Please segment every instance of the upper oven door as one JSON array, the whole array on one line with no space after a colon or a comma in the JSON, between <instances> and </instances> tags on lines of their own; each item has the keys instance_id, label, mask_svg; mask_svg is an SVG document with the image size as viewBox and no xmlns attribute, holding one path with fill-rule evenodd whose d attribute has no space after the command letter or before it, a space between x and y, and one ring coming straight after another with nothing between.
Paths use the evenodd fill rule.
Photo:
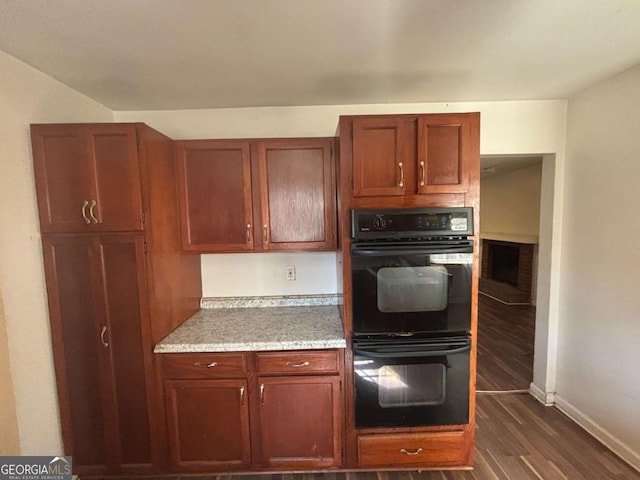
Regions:
<instances>
[{"instance_id":1,"label":"upper oven door","mask_svg":"<svg viewBox=\"0 0 640 480\"><path fill-rule=\"evenodd\" d=\"M356 337L399 335L407 336L419 334L468 332L471 328L471 293L473 254L471 244L429 246L412 244L375 246L364 244L353 244L352 251L353 332Z\"/></svg>"}]
</instances>

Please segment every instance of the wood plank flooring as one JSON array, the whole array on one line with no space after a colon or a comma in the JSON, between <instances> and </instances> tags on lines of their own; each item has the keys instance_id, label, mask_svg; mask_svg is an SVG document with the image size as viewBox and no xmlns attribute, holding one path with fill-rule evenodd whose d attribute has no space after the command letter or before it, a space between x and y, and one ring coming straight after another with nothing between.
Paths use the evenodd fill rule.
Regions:
<instances>
[{"instance_id":1,"label":"wood plank flooring","mask_svg":"<svg viewBox=\"0 0 640 480\"><path fill-rule=\"evenodd\" d=\"M479 295L477 375L477 390L486 391L496 391L528 389L533 378L533 363L535 320L535 307L528 305L506 305L494 299L483 295Z\"/></svg>"}]
</instances>

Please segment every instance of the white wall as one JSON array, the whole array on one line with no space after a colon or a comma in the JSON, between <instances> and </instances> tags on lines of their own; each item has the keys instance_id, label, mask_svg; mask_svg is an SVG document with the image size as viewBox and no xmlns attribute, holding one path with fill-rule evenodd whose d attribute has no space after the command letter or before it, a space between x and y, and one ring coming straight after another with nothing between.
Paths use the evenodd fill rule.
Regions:
<instances>
[{"instance_id":1,"label":"white wall","mask_svg":"<svg viewBox=\"0 0 640 480\"><path fill-rule=\"evenodd\" d=\"M287 295L322 294L334 294L337 290L336 256L335 252L299 253L274 253L260 254L247 253L216 255L203 255L202 262L203 296L208 297ZM296 280L292 281L286 280L286 266L295 266Z\"/></svg>"},{"instance_id":2,"label":"white wall","mask_svg":"<svg viewBox=\"0 0 640 480\"><path fill-rule=\"evenodd\" d=\"M1 285L18 421L21 455L54 455L62 452L46 299L29 134L29 123L43 122L112 121L113 115L111 111L10 56L0 52L0 167L0 271Z\"/></svg>"},{"instance_id":3,"label":"white wall","mask_svg":"<svg viewBox=\"0 0 640 480\"><path fill-rule=\"evenodd\" d=\"M637 242L640 237L640 199L638 192L640 177L640 65L573 97L569 101L563 245L561 258L560 323L558 344L556 401L558 405L595 432L640 469L640 249Z\"/></svg>"},{"instance_id":4,"label":"white wall","mask_svg":"<svg viewBox=\"0 0 640 480\"><path fill-rule=\"evenodd\" d=\"M516 236L538 237L540 218L540 198L542 163L502 174L483 176L481 182L480 208L481 214L481 233L489 233L510 234Z\"/></svg>"},{"instance_id":5,"label":"white wall","mask_svg":"<svg viewBox=\"0 0 640 480\"><path fill-rule=\"evenodd\" d=\"M14 391L8 347L8 344L4 311L0 287L0 425L2 428L2 435L0 435L0 456L13 455L19 455L20 451L16 410Z\"/></svg>"}]
</instances>

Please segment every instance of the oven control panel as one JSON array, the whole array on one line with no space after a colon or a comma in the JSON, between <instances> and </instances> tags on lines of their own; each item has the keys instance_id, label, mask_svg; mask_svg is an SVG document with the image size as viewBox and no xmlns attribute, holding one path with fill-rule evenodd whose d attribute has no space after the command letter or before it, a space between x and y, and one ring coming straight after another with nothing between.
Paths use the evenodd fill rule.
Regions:
<instances>
[{"instance_id":1,"label":"oven control panel","mask_svg":"<svg viewBox=\"0 0 640 480\"><path fill-rule=\"evenodd\" d=\"M448 208L397 209L381 210L352 210L352 239L390 239L403 238L407 239L439 236L468 236L473 235L473 212L471 207L454 207Z\"/></svg>"}]
</instances>

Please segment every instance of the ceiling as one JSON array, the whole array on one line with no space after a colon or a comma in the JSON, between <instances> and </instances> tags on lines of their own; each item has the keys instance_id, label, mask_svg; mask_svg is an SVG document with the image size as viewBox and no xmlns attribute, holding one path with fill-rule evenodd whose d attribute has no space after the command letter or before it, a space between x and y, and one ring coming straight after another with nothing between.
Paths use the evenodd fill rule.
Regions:
<instances>
[{"instance_id":1,"label":"ceiling","mask_svg":"<svg viewBox=\"0 0 640 480\"><path fill-rule=\"evenodd\" d=\"M540 156L518 155L514 156L506 155L494 155L490 156L480 156L480 167L481 179L493 178L513 171L530 167L542 164L543 158Z\"/></svg>"},{"instance_id":2,"label":"ceiling","mask_svg":"<svg viewBox=\"0 0 640 480\"><path fill-rule=\"evenodd\" d=\"M631 0L129 0L0 0L0 49L115 110L148 110L259 106L560 99L640 62L640 0Z\"/></svg>"}]
</instances>

